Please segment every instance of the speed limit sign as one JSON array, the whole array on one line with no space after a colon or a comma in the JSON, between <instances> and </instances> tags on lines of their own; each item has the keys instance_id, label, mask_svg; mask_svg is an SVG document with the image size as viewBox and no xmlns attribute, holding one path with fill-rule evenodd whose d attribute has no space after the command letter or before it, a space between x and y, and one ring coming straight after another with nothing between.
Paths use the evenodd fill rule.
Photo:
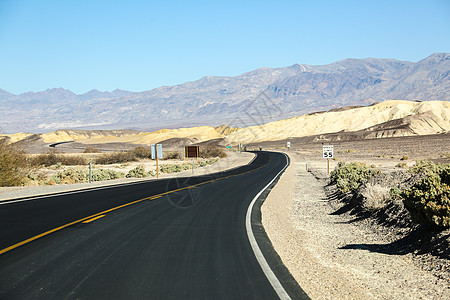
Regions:
<instances>
[{"instance_id":1,"label":"speed limit sign","mask_svg":"<svg viewBox=\"0 0 450 300\"><path fill-rule=\"evenodd\" d=\"M323 145L323 158L327 159L331 159L334 158L333 149L333 145Z\"/></svg>"}]
</instances>

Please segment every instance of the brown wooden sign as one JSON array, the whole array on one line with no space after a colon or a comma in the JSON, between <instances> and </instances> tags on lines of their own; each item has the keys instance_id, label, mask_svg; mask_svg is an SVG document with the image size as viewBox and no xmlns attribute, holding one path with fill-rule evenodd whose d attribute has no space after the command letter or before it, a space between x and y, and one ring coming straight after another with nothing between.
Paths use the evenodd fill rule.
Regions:
<instances>
[{"instance_id":1,"label":"brown wooden sign","mask_svg":"<svg viewBox=\"0 0 450 300\"><path fill-rule=\"evenodd\" d=\"M192 157L197 158L199 154L199 146L186 146L185 149L185 154L186 158L188 158Z\"/></svg>"}]
</instances>

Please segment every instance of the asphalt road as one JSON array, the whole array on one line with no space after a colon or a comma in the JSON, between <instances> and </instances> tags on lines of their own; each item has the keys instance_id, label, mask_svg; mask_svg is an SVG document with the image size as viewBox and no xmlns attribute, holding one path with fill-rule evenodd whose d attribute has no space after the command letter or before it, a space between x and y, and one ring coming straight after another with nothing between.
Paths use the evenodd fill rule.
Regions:
<instances>
[{"instance_id":1,"label":"asphalt road","mask_svg":"<svg viewBox=\"0 0 450 300\"><path fill-rule=\"evenodd\" d=\"M275 299L279 298L280 290L276 291L258 261L250 244L245 222L249 205L255 197L286 166L287 156L278 153L259 152L255 160L249 165L229 171L204 176L176 179L157 180L39 198L17 199L0 205L0 299ZM284 293L294 299L307 299L306 295L287 272L265 236L259 221L258 205L256 205L251 217L253 230L263 253L280 282Z\"/></svg>"}]
</instances>

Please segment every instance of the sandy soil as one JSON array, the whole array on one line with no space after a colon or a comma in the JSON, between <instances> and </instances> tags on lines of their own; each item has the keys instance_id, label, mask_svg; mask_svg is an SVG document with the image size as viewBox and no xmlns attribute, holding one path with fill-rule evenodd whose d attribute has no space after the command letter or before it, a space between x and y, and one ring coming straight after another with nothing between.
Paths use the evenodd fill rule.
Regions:
<instances>
[{"instance_id":1,"label":"sandy soil","mask_svg":"<svg viewBox=\"0 0 450 300\"><path fill-rule=\"evenodd\" d=\"M324 181L317 180L312 174L306 171L306 156L290 151L291 164L269 195L262 207L262 221L268 235L281 258L299 284L312 299L450 299L450 282L436 277L415 265L410 255L392 255L369 250L363 245L384 245L388 242L379 234L352 221L350 216L343 214L334 214L339 207L330 202L324 192ZM320 165L322 173L326 168L326 163L316 161L311 163Z\"/></svg>"},{"instance_id":2,"label":"sandy soil","mask_svg":"<svg viewBox=\"0 0 450 300\"><path fill-rule=\"evenodd\" d=\"M149 177L142 179L130 178L126 178L99 182L64 185L42 186L8 187L0 187L0 200L3 200L20 197L24 197L72 190L83 189L98 186L102 186L150 179ZM254 154L242 152L233 152L229 151L227 157L221 159L212 165L205 166L194 170L194 175L203 175L218 172L237 167L247 164L254 158ZM156 162L152 160L144 160L144 161L121 164L117 164L102 166L94 166L94 168L106 168L115 170L126 173L131 169L139 165L143 165L147 171L156 169ZM160 173L159 178L180 177L192 175L192 170L188 170L177 173L168 174ZM164 160L159 162L161 164L172 164L185 162L185 160ZM49 170L49 176L50 175L63 169L56 169L54 170ZM156 178L151 179L156 181Z\"/></svg>"},{"instance_id":3,"label":"sandy soil","mask_svg":"<svg viewBox=\"0 0 450 300\"><path fill-rule=\"evenodd\" d=\"M436 162L446 163L450 163L450 133L444 134L409 137L400 137L377 139L371 139L347 141L327 141L323 142L324 145L334 145L334 159L330 159L330 170L333 170L336 165L341 161L348 162L363 162L369 165L374 165L381 170L400 170L412 166L418 160L432 160ZM262 146L263 150L270 150L281 151L286 150L286 142L291 141L291 147L289 153L295 153L301 155L301 158L310 166L325 171L327 170L327 160L322 158L322 142L307 143L300 139L290 139L288 140L267 142L249 145L247 149L253 149ZM406 164L402 168L398 164Z\"/></svg>"}]
</instances>

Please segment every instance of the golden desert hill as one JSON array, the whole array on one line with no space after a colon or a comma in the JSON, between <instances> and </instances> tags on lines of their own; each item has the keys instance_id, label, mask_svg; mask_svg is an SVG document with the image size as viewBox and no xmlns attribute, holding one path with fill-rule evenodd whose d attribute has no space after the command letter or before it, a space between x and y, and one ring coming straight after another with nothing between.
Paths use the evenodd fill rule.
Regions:
<instances>
[{"instance_id":1,"label":"golden desert hill","mask_svg":"<svg viewBox=\"0 0 450 300\"><path fill-rule=\"evenodd\" d=\"M66 142L72 141L84 144L126 143L142 145L155 143L171 139L181 139L185 138L194 140L197 142L201 142L210 140L223 138L230 133L239 129L225 125L221 125L216 127L208 126L203 126L187 128L171 129L163 129L153 132L146 132L131 130L83 130L69 129L59 130L39 135L40 140L47 144ZM7 138L9 143L15 143L36 135L29 133L17 133L15 134L8 134L0 135Z\"/></svg>"},{"instance_id":2,"label":"golden desert hill","mask_svg":"<svg viewBox=\"0 0 450 300\"><path fill-rule=\"evenodd\" d=\"M395 128L391 136L403 136L445 133L450 131L450 101L437 101L417 102L401 100L389 100L365 107L360 107L339 111L331 111L320 113L315 113L272 122L258 126L252 126L241 129L228 135L226 139L229 144L248 143L282 140L297 137L301 137L340 132L354 132L363 130L382 129L385 124L384 130ZM375 138L380 136L374 135ZM395 120L397 124L393 124Z\"/></svg>"},{"instance_id":3,"label":"golden desert hill","mask_svg":"<svg viewBox=\"0 0 450 300\"><path fill-rule=\"evenodd\" d=\"M146 132L130 130L59 130L39 135L40 140L47 144L71 141L87 144L122 143L148 145L171 139L181 139L185 138L200 142L217 139L225 139L225 144L234 145L241 143L245 144L266 141L275 141L297 137L301 137L340 132L355 132L364 130L372 133L364 138L373 138L395 136L425 135L450 132L450 101L434 101L418 102L402 100L389 100L364 107L359 107L347 109L337 109L326 112L314 113L245 128L234 128L224 125L216 127L207 126L173 129L163 129L153 132ZM14 143L36 135L28 133L18 133L3 136L8 138L10 143Z\"/></svg>"},{"instance_id":4,"label":"golden desert hill","mask_svg":"<svg viewBox=\"0 0 450 300\"><path fill-rule=\"evenodd\" d=\"M66 141L76 141L84 144L121 143L144 144L153 144L165 140L176 138L191 138L202 141L224 137L213 127L207 126L202 126L198 127L173 129L163 129L153 132L125 131L88 131L66 130L61 130L41 135L45 143L54 143Z\"/></svg>"}]
</instances>

